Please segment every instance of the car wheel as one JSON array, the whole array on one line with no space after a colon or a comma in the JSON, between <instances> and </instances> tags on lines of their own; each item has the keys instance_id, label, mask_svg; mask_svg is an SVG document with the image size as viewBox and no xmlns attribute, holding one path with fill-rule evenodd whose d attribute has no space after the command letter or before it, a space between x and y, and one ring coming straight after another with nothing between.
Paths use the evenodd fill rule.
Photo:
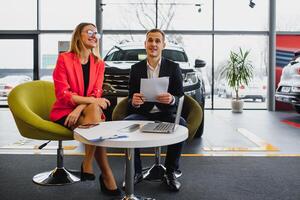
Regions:
<instances>
[{"instance_id":1,"label":"car wheel","mask_svg":"<svg viewBox=\"0 0 300 200\"><path fill-rule=\"evenodd\" d=\"M295 107L296 112L300 114L300 105L294 105L294 109Z\"/></svg>"}]
</instances>

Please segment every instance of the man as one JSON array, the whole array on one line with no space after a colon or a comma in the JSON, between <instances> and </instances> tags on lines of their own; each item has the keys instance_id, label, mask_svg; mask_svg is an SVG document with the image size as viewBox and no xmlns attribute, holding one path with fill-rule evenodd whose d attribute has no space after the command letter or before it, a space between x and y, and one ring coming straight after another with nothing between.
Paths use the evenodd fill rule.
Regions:
<instances>
[{"instance_id":1,"label":"man","mask_svg":"<svg viewBox=\"0 0 300 200\"><path fill-rule=\"evenodd\" d=\"M130 115L124 119L129 120L150 120L154 121L156 120L168 122L174 122L176 109L179 99L183 94L182 75L178 64L166 59L162 57L162 51L165 46L165 33L158 29L152 29L146 33L146 40L144 43L147 55L147 59L135 64L131 67L129 83L129 109ZM167 149L167 153L165 162L166 172L164 180L171 191L179 191L181 186L180 182L176 179L175 172L178 168L183 142L177 144L169 145ZM158 94L156 98L157 102L148 102L140 91L140 83L142 78L157 78L160 77L169 77L169 84L167 93ZM136 183L142 180L142 169L139 149L135 149L135 183ZM186 126L186 123L182 117L179 124Z\"/></svg>"}]
</instances>

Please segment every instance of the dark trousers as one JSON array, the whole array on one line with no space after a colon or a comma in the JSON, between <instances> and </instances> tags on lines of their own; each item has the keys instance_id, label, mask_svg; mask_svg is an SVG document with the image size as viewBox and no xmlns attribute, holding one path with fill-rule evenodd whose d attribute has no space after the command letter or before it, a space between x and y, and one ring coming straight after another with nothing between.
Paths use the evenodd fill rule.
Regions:
<instances>
[{"instance_id":1,"label":"dark trousers","mask_svg":"<svg viewBox=\"0 0 300 200\"><path fill-rule=\"evenodd\" d=\"M179 160L180 158L183 145L183 141L179 143L170 145L167 148L166 158L165 161L165 165L167 173L172 173L179 168ZM132 114L126 117L124 120L149 120L154 121L173 122L174 124L175 119L175 115L173 114L165 114L160 112L158 113L150 113L146 115L136 114ZM135 152L135 173L141 173L142 171L142 165L140 157L140 149L136 147ZM185 126L186 126L186 121L181 117L179 124Z\"/></svg>"}]
</instances>

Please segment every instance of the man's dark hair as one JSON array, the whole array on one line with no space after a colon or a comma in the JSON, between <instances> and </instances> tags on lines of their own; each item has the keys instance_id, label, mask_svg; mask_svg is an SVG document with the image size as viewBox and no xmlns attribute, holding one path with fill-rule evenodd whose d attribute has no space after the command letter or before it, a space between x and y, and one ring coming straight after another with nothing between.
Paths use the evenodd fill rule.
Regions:
<instances>
[{"instance_id":1,"label":"man's dark hair","mask_svg":"<svg viewBox=\"0 0 300 200\"><path fill-rule=\"evenodd\" d=\"M154 29L149 30L146 34L146 38L147 37L149 33L154 33L158 32L162 35L163 39L164 42L165 40L165 33L161 30L156 28Z\"/></svg>"}]
</instances>

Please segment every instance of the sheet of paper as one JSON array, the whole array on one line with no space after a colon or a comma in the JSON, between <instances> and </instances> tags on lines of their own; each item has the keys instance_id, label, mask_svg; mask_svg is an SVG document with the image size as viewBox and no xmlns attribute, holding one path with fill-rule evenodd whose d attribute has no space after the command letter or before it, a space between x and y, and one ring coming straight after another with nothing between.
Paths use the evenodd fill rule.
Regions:
<instances>
[{"instance_id":1,"label":"sheet of paper","mask_svg":"<svg viewBox=\"0 0 300 200\"><path fill-rule=\"evenodd\" d=\"M140 93L144 94L146 100L144 101L152 102L156 102L156 96L162 93L166 93L168 91L169 81L169 77L160 77L160 78L142 79L141 80L140 89Z\"/></svg>"},{"instance_id":2,"label":"sheet of paper","mask_svg":"<svg viewBox=\"0 0 300 200\"><path fill-rule=\"evenodd\" d=\"M120 128L118 129L117 130L118 126L116 126L112 128L106 123L100 123L100 124L91 128L77 128L78 130L80 129L80 135L86 139L93 142L101 141L107 139L112 139L128 137L128 132L123 131L122 132Z\"/></svg>"}]
</instances>

